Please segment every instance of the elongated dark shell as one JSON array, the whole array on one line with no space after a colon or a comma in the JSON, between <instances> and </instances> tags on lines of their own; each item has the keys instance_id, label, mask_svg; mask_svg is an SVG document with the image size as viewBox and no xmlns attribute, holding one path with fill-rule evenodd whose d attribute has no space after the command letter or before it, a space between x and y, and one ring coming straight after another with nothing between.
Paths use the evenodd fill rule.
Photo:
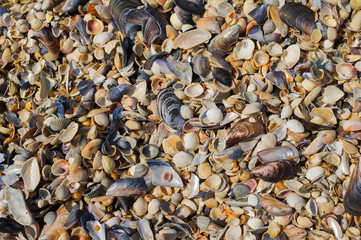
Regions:
<instances>
[{"instance_id":1,"label":"elongated dark shell","mask_svg":"<svg viewBox=\"0 0 361 240\"><path fill-rule=\"evenodd\" d=\"M288 89L288 87L285 74L281 71L274 71L267 73L265 77L268 80L272 82L272 84L273 84L279 88L279 89L284 90Z\"/></svg>"},{"instance_id":2,"label":"elongated dark shell","mask_svg":"<svg viewBox=\"0 0 361 240\"><path fill-rule=\"evenodd\" d=\"M361 166L359 161L353 172L349 183L348 187L344 196L343 202L346 212L354 216L361 216Z\"/></svg>"},{"instance_id":3,"label":"elongated dark shell","mask_svg":"<svg viewBox=\"0 0 361 240\"><path fill-rule=\"evenodd\" d=\"M291 207L284 203L268 195L263 195L265 196L261 196L260 201L260 205L269 213L274 216L285 216L290 214L294 211L293 210Z\"/></svg>"},{"instance_id":4,"label":"elongated dark shell","mask_svg":"<svg viewBox=\"0 0 361 240\"><path fill-rule=\"evenodd\" d=\"M86 0L67 0L63 6L62 10L63 12L72 13L78 11L78 7L86 3Z\"/></svg>"},{"instance_id":5,"label":"elongated dark shell","mask_svg":"<svg viewBox=\"0 0 361 240\"><path fill-rule=\"evenodd\" d=\"M286 160L281 160L279 161L271 162L260 165L253 169L252 172L254 174L258 177L266 181L275 183L284 180L293 178L296 173L296 164L294 161Z\"/></svg>"},{"instance_id":6,"label":"elongated dark shell","mask_svg":"<svg viewBox=\"0 0 361 240\"><path fill-rule=\"evenodd\" d=\"M237 144L237 143L250 140L257 136L258 136L264 133L264 125L260 122L259 121L251 122L247 119L238 122L234 124L228 133L227 136L226 140L228 144Z\"/></svg>"},{"instance_id":7,"label":"elongated dark shell","mask_svg":"<svg viewBox=\"0 0 361 240\"><path fill-rule=\"evenodd\" d=\"M111 185L108 189L106 193L107 196L114 196L127 197L132 196L141 195L145 193L147 189L146 181L142 178L122 178L120 179L119 179Z\"/></svg>"},{"instance_id":8,"label":"elongated dark shell","mask_svg":"<svg viewBox=\"0 0 361 240\"><path fill-rule=\"evenodd\" d=\"M25 227L14 220L9 218L9 219L4 218L0 218L0 232L3 233L17 233L23 231L24 228Z\"/></svg>"},{"instance_id":9,"label":"elongated dark shell","mask_svg":"<svg viewBox=\"0 0 361 240\"><path fill-rule=\"evenodd\" d=\"M274 162L274 161L285 160L292 160L296 162L295 160L299 158L299 152L294 146L290 145L288 146L283 146L268 148L262 150L257 153L257 156L261 163Z\"/></svg>"},{"instance_id":10,"label":"elongated dark shell","mask_svg":"<svg viewBox=\"0 0 361 240\"><path fill-rule=\"evenodd\" d=\"M205 11L204 5L202 4L198 4L198 3L186 0L175 0L174 2L177 6L183 10L188 12L192 14L202 15Z\"/></svg>"},{"instance_id":11,"label":"elongated dark shell","mask_svg":"<svg viewBox=\"0 0 361 240\"><path fill-rule=\"evenodd\" d=\"M169 126L171 128L178 131L183 131L183 125L185 124L185 120L180 114L180 109L182 105L181 101L178 98L174 93L172 89L168 88L165 88L160 91L157 96L157 101L158 111L162 120L163 120L165 124Z\"/></svg>"},{"instance_id":12,"label":"elongated dark shell","mask_svg":"<svg viewBox=\"0 0 361 240\"><path fill-rule=\"evenodd\" d=\"M130 11L135 9L142 4L139 0L111 0L109 4L109 6L110 12L115 24L119 30L121 30L124 34L125 32L123 22L122 22L125 15Z\"/></svg>"},{"instance_id":13,"label":"elongated dark shell","mask_svg":"<svg viewBox=\"0 0 361 240\"><path fill-rule=\"evenodd\" d=\"M222 68L217 67L213 69L212 74L215 79L219 82L228 87L231 87L232 85L232 79L231 72L223 68Z\"/></svg>"},{"instance_id":14,"label":"elongated dark shell","mask_svg":"<svg viewBox=\"0 0 361 240\"><path fill-rule=\"evenodd\" d=\"M241 28L241 26L237 24L238 25L228 28L220 33L216 37L212 39L209 45L209 51L214 55L218 57L222 57L227 54L227 49L237 42L240 34Z\"/></svg>"},{"instance_id":15,"label":"elongated dark shell","mask_svg":"<svg viewBox=\"0 0 361 240\"><path fill-rule=\"evenodd\" d=\"M288 3L283 6L280 10L280 17L283 22L292 27L310 35L311 35L313 30L316 28L315 24L315 20L314 13L311 9L299 3Z\"/></svg>"},{"instance_id":16,"label":"elongated dark shell","mask_svg":"<svg viewBox=\"0 0 361 240\"><path fill-rule=\"evenodd\" d=\"M50 28L48 27L42 27L39 31L35 31L33 37L34 37L42 43L43 45L49 52L57 54L60 52L60 45L58 39L55 38Z\"/></svg>"}]
</instances>

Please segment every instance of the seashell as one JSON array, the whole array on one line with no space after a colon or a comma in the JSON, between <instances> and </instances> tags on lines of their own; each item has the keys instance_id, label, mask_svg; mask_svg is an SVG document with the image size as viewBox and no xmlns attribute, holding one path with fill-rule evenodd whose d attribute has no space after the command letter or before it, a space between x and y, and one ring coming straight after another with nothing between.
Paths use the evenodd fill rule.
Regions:
<instances>
[{"instance_id":1,"label":"seashell","mask_svg":"<svg viewBox=\"0 0 361 240\"><path fill-rule=\"evenodd\" d=\"M296 172L296 164L294 161L286 160L280 160L278 161L265 163L253 169L252 172L254 174L258 177L266 181L273 182L277 182L292 178L295 176Z\"/></svg>"},{"instance_id":2,"label":"seashell","mask_svg":"<svg viewBox=\"0 0 361 240\"><path fill-rule=\"evenodd\" d=\"M195 98L200 96L204 91L204 90L201 84L195 83L193 83L189 85L184 89L184 94L189 97L191 98Z\"/></svg>"},{"instance_id":3,"label":"seashell","mask_svg":"<svg viewBox=\"0 0 361 240\"><path fill-rule=\"evenodd\" d=\"M62 11L68 13L72 13L78 11L78 7L85 3L85 1L83 0L66 0L66 1L63 6Z\"/></svg>"},{"instance_id":4,"label":"seashell","mask_svg":"<svg viewBox=\"0 0 361 240\"><path fill-rule=\"evenodd\" d=\"M86 227L89 231L89 235L94 239L97 239L102 240L106 239L106 232L104 224L101 224L97 221L91 221L91 220L86 222Z\"/></svg>"},{"instance_id":5,"label":"seashell","mask_svg":"<svg viewBox=\"0 0 361 240\"><path fill-rule=\"evenodd\" d=\"M177 168L184 168L188 166L192 163L193 157L194 156L190 153L182 151L176 153L173 158L173 162Z\"/></svg>"},{"instance_id":6,"label":"seashell","mask_svg":"<svg viewBox=\"0 0 361 240\"><path fill-rule=\"evenodd\" d=\"M253 56L253 52L255 48L255 46L254 42L250 39L245 39L235 45L233 52L237 59L243 60L241 59L247 60L251 59Z\"/></svg>"},{"instance_id":7,"label":"seashell","mask_svg":"<svg viewBox=\"0 0 361 240\"><path fill-rule=\"evenodd\" d=\"M194 48L194 47L207 42L211 37L211 33L204 29L194 29L196 30L191 30L183 33L177 36L178 37L174 40L173 47L175 49L179 48L182 49L187 49Z\"/></svg>"},{"instance_id":8,"label":"seashell","mask_svg":"<svg viewBox=\"0 0 361 240\"><path fill-rule=\"evenodd\" d=\"M88 176L88 174L86 170L80 167L76 168L74 168L70 169L69 174L67 177L67 179L71 182L83 182Z\"/></svg>"},{"instance_id":9,"label":"seashell","mask_svg":"<svg viewBox=\"0 0 361 240\"><path fill-rule=\"evenodd\" d=\"M324 142L323 140L326 136L326 134L321 134L323 135L319 136L313 140L309 146L307 147L303 153L305 155L310 155L316 153L321 150L324 146Z\"/></svg>"},{"instance_id":10,"label":"seashell","mask_svg":"<svg viewBox=\"0 0 361 240\"><path fill-rule=\"evenodd\" d=\"M158 111L162 120L163 120L166 125L175 130L179 131L183 131L183 126L185 123L185 119L180 115L180 111L181 103L180 101L171 89L167 88L165 88L160 91L157 96L157 99Z\"/></svg>"},{"instance_id":11,"label":"seashell","mask_svg":"<svg viewBox=\"0 0 361 240\"><path fill-rule=\"evenodd\" d=\"M322 175L324 174L324 170L323 168L319 166L314 166L316 167L309 168L306 174L306 178L310 180L311 181L313 181L318 178Z\"/></svg>"},{"instance_id":12,"label":"seashell","mask_svg":"<svg viewBox=\"0 0 361 240\"><path fill-rule=\"evenodd\" d=\"M97 19L90 19L86 24L86 32L91 35L96 35L102 33L104 29L104 25L102 21Z\"/></svg>"},{"instance_id":13,"label":"seashell","mask_svg":"<svg viewBox=\"0 0 361 240\"><path fill-rule=\"evenodd\" d=\"M59 141L60 140L64 143L70 142L74 137L76 134L78 130L78 123L74 122L71 122L64 131L60 133L59 137Z\"/></svg>"},{"instance_id":14,"label":"seashell","mask_svg":"<svg viewBox=\"0 0 361 240\"><path fill-rule=\"evenodd\" d=\"M149 224L148 220L144 219L141 219L137 221L136 226L139 233L142 239L145 239L154 240L153 232L152 231Z\"/></svg>"},{"instance_id":15,"label":"seashell","mask_svg":"<svg viewBox=\"0 0 361 240\"><path fill-rule=\"evenodd\" d=\"M64 225L69 215L63 204L57 211L55 220L52 224L44 226L43 230L42 230L38 239L41 240L56 240L62 233L66 231L64 227Z\"/></svg>"},{"instance_id":16,"label":"seashell","mask_svg":"<svg viewBox=\"0 0 361 240\"><path fill-rule=\"evenodd\" d=\"M291 68L299 61L300 57L300 48L296 45L290 45L283 53L281 57L281 58L283 62L286 66L286 67Z\"/></svg>"},{"instance_id":17,"label":"seashell","mask_svg":"<svg viewBox=\"0 0 361 240\"><path fill-rule=\"evenodd\" d=\"M197 135L193 132L189 133L186 133L184 136L183 141L184 139L184 144L185 150L194 150L198 148L199 143L199 139Z\"/></svg>"},{"instance_id":18,"label":"seashell","mask_svg":"<svg viewBox=\"0 0 361 240\"><path fill-rule=\"evenodd\" d=\"M168 66L169 70L178 78L182 81L187 84L190 84L192 81L192 69L188 61L185 61L184 63L177 61L176 61L171 58L167 58Z\"/></svg>"},{"instance_id":19,"label":"seashell","mask_svg":"<svg viewBox=\"0 0 361 240\"><path fill-rule=\"evenodd\" d=\"M228 48L234 44L238 41L239 35L241 32L241 26L239 25L235 25L235 26L228 28L220 33L210 41L210 43L208 49L213 55L219 57L223 57L227 52Z\"/></svg>"},{"instance_id":20,"label":"seashell","mask_svg":"<svg viewBox=\"0 0 361 240\"><path fill-rule=\"evenodd\" d=\"M281 160L291 160L295 161L299 156L299 152L295 147L291 145L286 145L288 146L273 147L262 150L257 153L257 156L261 163L268 163Z\"/></svg>"},{"instance_id":21,"label":"seashell","mask_svg":"<svg viewBox=\"0 0 361 240\"><path fill-rule=\"evenodd\" d=\"M81 152L81 156L85 158L89 159L99 151L101 147L102 142L101 139L94 139L87 143Z\"/></svg>"},{"instance_id":22,"label":"seashell","mask_svg":"<svg viewBox=\"0 0 361 240\"><path fill-rule=\"evenodd\" d=\"M121 178L114 182L108 189L106 193L107 196L112 196L127 197L132 196L141 195L145 193L147 189L147 186L143 178Z\"/></svg>"},{"instance_id":23,"label":"seashell","mask_svg":"<svg viewBox=\"0 0 361 240\"><path fill-rule=\"evenodd\" d=\"M360 163L357 163L357 164L352 173L351 176L349 183L344 196L343 203L346 212L354 216L361 216L360 205L360 200L359 202L360 196L359 186L360 184Z\"/></svg>"},{"instance_id":24,"label":"seashell","mask_svg":"<svg viewBox=\"0 0 361 240\"><path fill-rule=\"evenodd\" d=\"M144 216L148 211L148 203L143 199L145 198L139 197L141 198L137 198L137 201L136 199L133 205L133 207L135 214L137 214L139 216Z\"/></svg>"},{"instance_id":25,"label":"seashell","mask_svg":"<svg viewBox=\"0 0 361 240\"><path fill-rule=\"evenodd\" d=\"M193 66L193 71L197 74L203 77L206 77L211 71L210 64L208 58L201 54L197 54L192 60Z\"/></svg>"},{"instance_id":26,"label":"seashell","mask_svg":"<svg viewBox=\"0 0 361 240\"><path fill-rule=\"evenodd\" d=\"M169 163L159 160L153 159L149 159L151 160L147 160L147 164L150 168L152 171L152 184L157 186L170 187L183 187L183 183L182 180L176 172L170 165Z\"/></svg>"},{"instance_id":27,"label":"seashell","mask_svg":"<svg viewBox=\"0 0 361 240\"><path fill-rule=\"evenodd\" d=\"M267 73L265 77L268 80L273 84L282 90L284 90L288 89L288 83L287 85L286 75L281 71L274 71Z\"/></svg>"},{"instance_id":28,"label":"seashell","mask_svg":"<svg viewBox=\"0 0 361 240\"><path fill-rule=\"evenodd\" d=\"M9 210L12 215L14 219L14 220L23 225L30 225L34 223L34 220L31 213L28 208L24 199L24 197L21 191L17 189L12 188L9 186L4 187L4 192L5 198L8 204Z\"/></svg>"},{"instance_id":29,"label":"seashell","mask_svg":"<svg viewBox=\"0 0 361 240\"><path fill-rule=\"evenodd\" d=\"M295 119L290 119L292 120L287 121L286 127L291 131L297 133L302 133L306 130L305 129L302 123L299 121Z\"/></svg>"},{"instance_id":30,"label":"seashell","mask_svg":"<svg viewBox=\"0 0 361 240\"><path fill-rule=\"evenodd\" d=\"M215 107L210 109L206 112L206 115L209 121L214 124L217 124L221 122L223 118L223 114L221 110L219 108Z\"/></svg>"},{"instance_id":31,"label":"seashell","mask_svg":"<svg viewBox=\"0 0 361 240\"><path fill-rule=\"evenodd\" d=\"M217 67L213 69L212 73L214 80L214 84L219 92L227 92L232 88L234 87L234 83L232 79L231 72L223 68Z\"/></svg>"},{"instance_id":32,"label":"seashell","mask_svg":"<svg viewBox=\"0 0 361 240\"><path fill-rule=\"evenodd\" d=\"M51 169L52 174L56 176L63 176L67 175L70 169L70 163L69 165L68 161L61 159L62 160L57 160L56 162L52 164Z\"/></svg>"},{"instance_id":33,"label":"seashell","mask_svg":"<svg viewBox=\"0 0 361 240\"><path fill-rule=\"evenodd\" d=\"M63 0L44 0L42 4L42 10L46 11L57 6L63 2L65 1Z\"/></svg>"},{"instance_id":34,"label":"seashell","mask_svg":"<svg viewBox=\"0 0 361 240\"><path fill-rule=\"evenodd\" d=\"M83 193L83 196L88 198L90 199L95 197L98 196L99 192L100 192L101 188L102 185L98 183L94 184L93 184L86 188Z\"/></svg>"},{"instance_id":35,"label":"seashell","mask_svg":"<svg viewBox=\"0 0 361 240\"><path fill-rule=\"evenodd\" d=\"M58 54L60 51L60 45L58 39L55 38L50 28L48 27L42 27L40 30L36 31L34 31L33 36L36 39L40 41L47 50L51 53Z\"/></svg>"},{"instance_id":36,"label":"seashell","mask_svg":"<svg viewBox=\"0 0 361 240\"><path fill-rule=\"evenodd\" d=\"M342 80L347 80L351 79L355 77L357 73L357 69L350 63L340 63L336 65L336 71L338 75L338 77Z\"/></svg>"},{"instance_id":37,"label":"seashell","mask_svg":"<svg viewBox=\"0 0 361 240\"><path fill-rule=\"evenodd\" d=\"M349 26L352 31L360 31L361 29L361 23L360 25L361 17L361 10L358 10L353 16L352 18Z\"/></svg>"},{"instance_id":38,"label":"seashell","mask_svg":"<svg viewBox=\"0 0 361 240\"><path fill-rule=\"evenodd\" d=\"M262 5L254 9L250 12L247 14L260 25L263 20L266 14L267 10L267 5L263 4Z\"/></svg>"},{"instance_id":39,"label":"seashell","mask_svg":"<svg viewBox=\"0 0 361 240\"><path fill-rule=\"evenodd\" d=\"M24 182L24 186L29 192L33 192L36 188L38 185L40 181L40 171L37 159L35 158L31 158L24 163L21 169L21 175L23 179Z\"/></svg>"},{"instance_id":40,"label":"seashell","mask_svg":"<svg viewBox=\"0 0 361 240\"><path fill-rule=\"evenodd\" d=\"M113 38L114 34L109 32L103 32L101 33L96 35L93 40L94 45L101 48L105 47L106 43L110 41Z\"/></svg>"},{"instance_id":41,"label":"seashell","mask_svg":"<svg viewBox=\"0 0 361 240\"><path fill-rule=\"evenodd\" d=\"M269 62L269 58L268 54L264 53L266 52L259 51L254 54L253 59L255 66L259 68L260 67L267 65Z\"/></svg>"},{"instance_id":42,"label":"seashell","mask_svg":"<svg viewBox=\"0 0 361 240\"><path fill-rule=\"evenodd\" d=\"M283 50L282 46L275 42L271 42L271 43L267 45L267 50L270 55L276 57L281 56L283 52Z\"/></svg>"},{"instance_id":43,"label":"seashell","mask_svg":"<svg viewBox=\"0 0 361 240\"><path fill-rule=\"evenodd\" d=\"M142 155L143 156L147 159L155 158L158 154L159 153L159 149L158 146L152 144L149 144L141 146L140 150L139 150Z\"/></svg>"},{"instance_id":44,"label":"seashell","mask_svg":"<svg viewBox=\"0 0 361 240\"><path fill-rule=\"evenodd\" d=\"M313 31L316 27L315 25L315 21L314 12L309 8L299 3L288 3L283 6L280 10L279 14L282 21L288 25L305 33L309 35L311 35Z\"/></svg>"},{"instance_id":45,"label":"seashell","mask_svg":"<svg viewBox=\"0 0 361 240\"><path fill-rule=\"evenodd\" d=\"M48 225L52 224L55 220L56 219L56 215L55 212L51 211L47 213L44 217L44 222Z\"/></svg>"},{"instance_id":46,"label":"seashell","mask_svg":"<svg viewBox=\"0 0 361 240\"><path fill-rule=\"evenodd\" d=\"M114 171L116 164L115 166L115 161L111 158L105 155L103 155L102 158L102 165L105 172L109 174Z\"/></svg>"},{"instance_id":47,"label":"seashell","mask_svg":"<svg viewBox=\"0 0 361 240\"><path fill-rule=\"evenodd\" d=\"M278 200L268 195L263 195L265 196L261 196L260 201L260 205L269 213L274 216L284 216L288 215L292 213L292 208Z\"/></svg>"},{"instance_id":48,"label":"seashell","mask_svg":"<svg viewBox=\"0 0 361 240\"><path fill-rule=\"evenodd\" d=\"M66 127L70 124L71 120L66 118L52 118L49 122L49 126L53 131L57 131L57 132L63 129L68 128Z\"/></svg>"},{"instance_id":49,"label":"seashell","mask_svg":"<svg viewBox=\"0 0 361 240\"><path fill-rule=\"evenodd\" d=\"M140 164L137 164L133 166L129 169L129 173L134 177L137 178L145 176L148 172L148 168L144 165L139 163Z\"/></svg>"},{"instance_id":50,"label":"seashell","mask_svg":"<svg viewBox=\"0 0 361 240\"><path fill-rule=\"evenodd\" d=\"M234 124L227 134L227 136L226 140L228 144L234 144L250 140L257 136L258 136L264 133L264 128L263 124L257 121L253 122L250 122L249 119L244 119Z\"/></svg>"},{"instance_id":51,"label":"seashell","mask_svg":"<svg viewBox=\"0 0 361 240\"><path fill-rule=\"evenodd\" d=\"M213 34L219 34L221 31L220 27L214 16L210 16L208 17L204 17L199 19L196 24L198 29L204 29L208 31Z\"/></svg>"}]
</instances>

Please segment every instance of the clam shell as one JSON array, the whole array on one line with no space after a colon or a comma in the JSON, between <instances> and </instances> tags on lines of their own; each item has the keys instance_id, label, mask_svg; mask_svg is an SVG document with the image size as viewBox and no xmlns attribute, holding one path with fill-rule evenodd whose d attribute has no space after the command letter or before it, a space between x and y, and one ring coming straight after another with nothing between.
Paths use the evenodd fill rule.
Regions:
<instances>
[{"instance_id":1,"label":"clam shell","mask_svg":"<svg viewBox=\"0 0 361 240\"><path fill-rule=\"evenodd\" d=\"M188 49L193 48L208 41L211 37L211 33L208 31L204 29L194 29L196 30L191 30L181 34L177 36L173 43L173 48L175 49L179 48L184 49Z\"/></svg>"},{"instance_id":2,"label":"clam shell","mask_svg":"<svg viewBox=\"0 0 361 240\"><path fill-rule=\"evenodd\" d=\"M24 163L21 169L21 175L23 179L24 183L24 186L29 192L33 192L37 187L40 181L40 170L38 162L36 158L31 158Z\"/></svg>"},{"instance_id":3,"label":"clam shell","mask_svg":"<svg viewBox=\"0 0 361 240\"><path fill-rule=\"evenodd\" d=\"M86 32L91 35L95 35L99 34L104 31L104 26L103 22L97 19L92 19L88 21L87 20L86 28Z\"/></svg>"},{"instance_id":4,"label":"clam shell","mask_svg":"<svg viewBox=\"0 0 361 240\"><path fill-rule=\"evenodd\" d=\"M283 53L281 57L282 60L286 66L286 67L291 68L299 61L300 57L300 48L296 45L290 45Z\"/></svg>"},{"instance_id":5,"label":"clam shell","mask_svg":"<svg viewBox=\"0 0 361 240\"><path fill-rule=\"evenodd\" d=\"M184 94L189 97L191 98L195 98L198 97L203 94L204 90L203 86L201 84L195 83L193 83L189 85L184 89Z\"/></svg>"},{"instance_id":6,"label":"clam shell","mask_svg":"<svg viewBox=\"0 0 361 240\"><path fill-rule=\"evenodd\" d=\"M243 60L241 59L247 60L251 59L253 56L253 52L255 48L255 45L253 41L249 39L245 39L235 45L233 52L237 58L238 59Z\"/></svg>"}]
</instances>

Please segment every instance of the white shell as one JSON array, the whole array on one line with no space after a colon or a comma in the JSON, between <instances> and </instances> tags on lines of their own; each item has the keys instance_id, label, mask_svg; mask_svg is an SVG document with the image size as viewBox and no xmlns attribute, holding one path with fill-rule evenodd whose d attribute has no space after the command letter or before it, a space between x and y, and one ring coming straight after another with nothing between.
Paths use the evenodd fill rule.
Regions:
<instances>
[{"instance_id":1,"label":"white shell","mask_svg":"<svg viewBox=\"0 0 361 240\"><path fill-rule=\"evenodd\" d=\"M292 109L289 105L285 105L282 110L281 113L281 118L284 119L289 118L292 114L293 113Z\"/></svg>"},{"instance_id":2,"label":"white shell","mask_svg":"<svg viewBox=\"0 0 361 240\"><path fill-rule=\"evenodd\" d=\"M174 163L177 168L183 168L188 166L192 163L193 157L193 155L187 152L181 151L174 155L173 160Z\"/></svg>"},{"instance_id":3,"label":"white shell","mask_svg":"<svg viewBox=\"0 0 361 240\"><path fill-rule=\"evenodd\" d=\"M99 34L94 37L93 42L96 45L94 46L101 47L105 47L105 44L113 38L114 34L109 32L103 32Z\"/></svg>"},{"instance_id":4,"label":"white shell","mask_svg":"<svg viewBox=\"0 0 361 240\"><path fill-rule=\"evenodd\" d=\"M286 125L287 129L288 129L293 132L298 133L303 133L305 130L303 125L302 124L302 123L295 119L292 119L288 121Z\"/></svg>"},{"instance_id":5,"label":"white shell","mask_svg":"<svg viewBox=\"0 0 361 240\"><path fill-rule=\"evenodd\" d=\"M301 196L296 193L289 193L286 198L287 204L292 207L296 209L298 211L300 211L306 203L305 199L301 197Z\"/></svg>"},{"instance_id":6,"label":"white shell","mask_svg":"<svg viewBox=\"0 0 361 240\"><path fill-rule=\"evenodd\" d=\"M207 111L206 115L208 119L211 123L217 124L221 122L223 118L223 114L222 111L218 108L212 108Z\"/></svg>"},{"instance_id":7,"label":"white shell","mask_svg":"<svg viewBox=\"0 0 361 240\"><path fill-rule=\"evenodd\" d=\"M290 45L283 53L281 57L282 60L286 66L286 67L291 68L297 63L300 58L300 49L297 45L293 44L295 45Z\"/></svg>"},{"instance_id":8,"label":"white shell","mask_svg":"<svg viewBox=\"0 0 361 240\"><path fill-rule=\"evenodd\" d=\"M198 147L199 143L199 139L196 133L192 132L184 135L184 146L186 150L196 150Z\"/></svg>"},{"instance_id":9,"label":"white shell","mask_svg":"<svg viewBox=\"0 0 361 240\"><path fill-rule=\"evenodd\" d=\"M241 59L248 60L252 58L253 56L253 50L255 49L255 45L253 41L249 39L245 39L238 43L236 45L234 49L234 53L237 59Z\"/></svg>"},{"instance_id":10,"label":"white shell","mask_svg":"<svg viewBox=\"0 0 361 240\"><path fill-rule=\"evenodd\" d=\"M322 167L318 166L308 169L307 173L306 174L306 178L310 180L311 181L312 181L318 178L319 176L324 174L324 169Z\"/></svg>"}]
</instances>

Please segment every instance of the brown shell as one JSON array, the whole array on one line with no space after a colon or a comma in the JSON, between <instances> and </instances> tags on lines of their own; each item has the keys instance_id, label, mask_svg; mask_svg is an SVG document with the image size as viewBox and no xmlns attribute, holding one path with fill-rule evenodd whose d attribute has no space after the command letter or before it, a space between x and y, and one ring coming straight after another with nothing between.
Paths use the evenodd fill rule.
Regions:
<instances>
[{"instance_id":1,"label":"brown shell","mask_svg":"<svg viewBox=\"0 0 361 240\"><path fill-rule=\"evenodd\" d=\"M258 136L264 133L264 126L261 122L257 121L253 122L250 122L249 119L245 119L238 122L234 124L228 133L226 139L228 144L237 144L237 143L250 140L257 136Z\"/></svg>"}]
</instances>

